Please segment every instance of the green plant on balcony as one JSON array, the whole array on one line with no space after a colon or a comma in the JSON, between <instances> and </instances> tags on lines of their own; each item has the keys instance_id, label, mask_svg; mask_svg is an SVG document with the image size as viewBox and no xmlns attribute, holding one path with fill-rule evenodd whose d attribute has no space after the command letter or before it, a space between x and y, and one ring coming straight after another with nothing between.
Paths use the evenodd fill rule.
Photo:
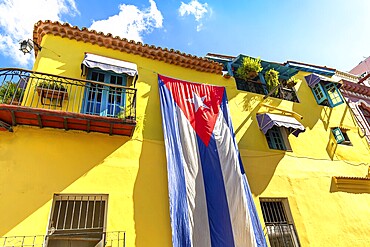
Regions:
<instances>
[{"instance_id":1,"label":"green plant on balcony","mask_svg":"<svg viewBox=\"0 0 370 247\"><path fill-rule=\"evenodd\" d=\"M261 70L262 72L261 60L262 59L258 58L245 57L240 67L237 69L236 74L239 78L246 80L255 78L258 74Z\"/></svg>"},{"instance_id":2,"label":"green plant on balcony","mask_svg":"<svg viewBox=\"0 0 370 247\"><path fill-rule=\"evenodd\" d=\"M21 101L22 93L22 88L19 87L18 83L8 81L6 82L0 86L0 103L4 103L8 104L10 103L15 104L13 103L17 104Z\"/></svg>"},{"instance_id":3,"label":"green plant on balcony","mask_svg":"<svg viewBox=\"0 0 370 247\"><path fill-rule=\"evenodd\" d=\"M40 88L49 90L66 91L66 88L59 82L54 82L42 81L37 84L37 87Z\"/></svg>"},{"instance_id":4,"label":"green plant on balcony","mask_svg":"<svg viewBox=\"0 0 370 247\"><path fill-rule=\"evenodd\" d=\"M66 87L65 87L59 82L42 81L37 84L36 90L41 99L41 104L44 105L46 104L45 99L54 100L55 100L60 104L55 104L61 108L63 100L68 100L68 93Z\"/></svg>"},{"instance_id":5,"label":"green plant on balcony","mask_svg":"<svg viewBox=\"0 0 370 247\"><path fill-rule=\"evenodd\" d=\"M227 71L224 75L223 73L223 77L226 79L232 78L231 77L231 76Z\"/></svg>"},{"instance_id":6,"label":"green plant on balcony","mask_svg":"<svg viewBox=\"0 0 370 247\"><path fill-rule=\"evenodd\" d=\"M117 118L122 119L126 121L135 121L135 117L130 115L129 111L127 110L130 109L123 106L119 106L120 110L120 111L116 116Z\"/></svg>"},{"instance_id":7,"label":"green plant on balcony","mask_svg":"<svg viewBox=\"0 0 370 247\"><path fill-rule=\"evenodd\" d=\"M267 88L269 92L273 90L273 89L277 89L277 85L278 86L280 82L279 81L279 72L273 69L268 69L270 70L266 71L264 76L267 86Z\"/></svg>"},{"instance_id":8,"label":"green plant on balcony","mask_svg":"<svg viewBox=\"0 0 370 247\"><path fill-rule=\"evenodd\" d=\"M120 110L120 111L116 116L117 118L124 119L126 116L126 108L122 106L119 106Z\"/></svg>"},{"instance_id":9,"label":"green plant on balcony","mask_svg":"<svg viewBox=\"0 0 370 247\"><path fill-rule=\"evenodd\" d=\"M284 86L285 86L290 89L294 87L296 84L301 82L302 81L294 76L293 76L289 78L286 82Z\"/></svg>"}]
</instances>

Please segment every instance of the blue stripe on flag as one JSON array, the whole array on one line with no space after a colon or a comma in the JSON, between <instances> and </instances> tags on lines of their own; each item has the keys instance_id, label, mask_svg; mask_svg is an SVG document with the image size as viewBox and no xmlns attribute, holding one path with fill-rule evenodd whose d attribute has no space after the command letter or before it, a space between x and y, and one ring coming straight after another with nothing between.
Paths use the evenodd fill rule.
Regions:
<instances>
[{"instance_id":1,"label":"blue stripe on flag","mask_svg":"<svg viewBox=\"0 0 370 247\"><path fill-rule=\"evenodd\" d=\"M180 133L177 119L175 103L169 91L159 79L159 86L161 101L160 99L162 111L165 109L166 114L161 117L167 118L163 123L163 128L165 135L168 174L172 176L168 176L170 204L170 214L172 225L172 239L174 247L191 247L191 238L189 220L186 187L184 172L184 165L182 159L183 155L181 151L183 149L173 146L176 145L181 145L179 133Z\"/></svg>"},{"instance_id":2,"label":"blue stripe on flag","mask_svg":"<svg viewBox=\"0 0 370 247\"><path fill-rule=\"evenodd\" d=\"M228 105L226 90L225 90L222 103L221 103L220 107L224 117L225 121L227 124L233 138L233 142L235 147L235 151L236 149L239 154L239 150L235 139L235 136L231 119L227 105ZM242 174L245 174L244 168L240 159L240 169Z\"/></svg>"},{"instance_id":3,"label":"blue stripe on flag","mask_svg":"<svg viewBox=\"0 0 370 247\"><path fill-rule=\"evenodd\" d=\"M253 201L252 195L244 169L236 141L231 119L229 116L229 111L227 105L227 100L226 91L225 91L222 104L221 105L221 110L230 130L233 137L233 139L234 145L239 155L239 160L241 172L243 175L243 180L244 190L246 194L248 206L248 210L250 215L253 228L256 240L257 246L262 247L267 247L267 244L264 235L262 227L260 223L255 205Z\"/></svg>"},{"instance_id":4,"label":"blue stripe on flag","mask_svg":"<svg viewBox=\"0 0 370 247\"><path fill-rule=\"evenodd\" d=\"M205 189L207 206L212 247L225 246L231 247L234 246L234 241L228 205L225 188L219 157L218 155L216 143L213 136L211 138L207 148L198 136L197 136L199 150L202 167L203 177Z\"/></svg>"},{"instance_id":5,"label":"blue stripe on flag","mask_svg":"<svg viewBox=\"0 0 370 247\"><path fill-rule=\"evenodd\" d=\"M247 197L248 208L250 215L251 220L254 231L257 246L260 247L267 247L267 244L265 239L263 230L259 220L257 212L255 207L250 189L248 183L246 175L244 173L243 178L244 190L245 190Z\"/></svg>"}]
</instances>

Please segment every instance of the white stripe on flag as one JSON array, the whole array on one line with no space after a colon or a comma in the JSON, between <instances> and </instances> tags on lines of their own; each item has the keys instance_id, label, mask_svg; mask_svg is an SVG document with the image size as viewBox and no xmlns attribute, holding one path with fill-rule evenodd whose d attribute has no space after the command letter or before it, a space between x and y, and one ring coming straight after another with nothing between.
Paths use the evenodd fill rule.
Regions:
<instances>
[{"instance_id":1,"label":"white stripe on flag","mask_svg":"<svg viewBox=\"0 0 370 247\"><path fill-rule=\"evenodd\" d=\"M253 228L248 208L247 199L244 191L242 175L240 169L238 154L233 142L233 137L231 134L222 112L220 110L213 133L215 138L222 170L225 186L229 209L235 244L235 246L245 246L252 247L257 245Z\"/></svg>"},{"instance_id":2,"label":"white stripe on flag","mask_svg":"<svg viewBox=\"0 0 370 247\"><path fill-rule=\"evenodd\" d=\"M192 246L197 247L206 247L211 246L210 239L210 234L206 201L202 170L196 135L194 130L187 119L178 107L176 111L178 117L180 134L182 141L182 150L184 157L184 174L185 176L189 215L189 221L191 228Z\"/></svg>"}]
</instances>

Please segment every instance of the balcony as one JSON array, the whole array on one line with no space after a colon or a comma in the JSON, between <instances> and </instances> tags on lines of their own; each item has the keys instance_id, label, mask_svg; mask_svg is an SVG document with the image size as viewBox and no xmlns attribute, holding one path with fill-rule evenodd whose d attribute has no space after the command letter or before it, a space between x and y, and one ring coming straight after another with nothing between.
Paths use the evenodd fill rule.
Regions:
<instances>
[{"instance_id":1,"label":"balcony","mask_svg":"<svg viewBox=\"0 0 370 247\"><path fill-rule=\"evenodd\" d=\"M86 233L72 233L44 235L24 236L16 236L4 237L0 238L0 247L46 247L49 245L56 245L50 241L61 241L67 245L65 246L88 246L111 247L126 247L126 233L123 231L115 231L113 232L105 232L99 233L99 237L96 233L84 232ZM97 241L100 243L96 245Z\"/></svg>"},{"instance_id":2,"label":"balcony","mask_svg":"<svg viewBox=\"0 0 370 247\"><path fill-rule=\"evenodd\" d=\"M237 89L240 90L259 94L266 95L267 95L268 91L266 85L262 83L258 80L244 80L239 78L235 78ZM287 88L283 86L280 84L275 90L273 93L272 91L270 96L277 98L286 100L294 102L299 102L298 98L294 89Z\"/></svg>"},{"instance_id":3,"label":"balcony","mask_svg":"<svg viewBox=\"0 0 370 247\"><path fill-rule=\"evenodd\" d=\"M131 136L136 125L136 89L124 86L80 79L71 78L44 73L21 69L5 68L0 70L0 130L4 130L13 131L13 126L20 125L26 125L55 128L59 129L106 133L112 135L118 135Z\"/></svg>"},{"instance_id":4,"label":"balcony","mask_svg":"<svg viewBox=\"0 0 370 247\"><path fill-rule=\"evenodd\" d=\"M239 90L256 93L258 94L262 94L264 95L267 90L266 85L261 83L262 82L251 80L244 80L239 78L235 78L237 87L238 91Z\"/></svg>"},{"instance_id":5,"label":"balcony","mask_svg":"<svg viewBox=\"0 0 370 247\"><path fill-rule=\"evenodd\" d=\"M268 236L269 242L271 247L299 247L300 245L295 229L293 224L283 223L268 223L270 224L266 224L266 228L264 229L265 235L266 236Z\"/></svg>"}]
</instances>

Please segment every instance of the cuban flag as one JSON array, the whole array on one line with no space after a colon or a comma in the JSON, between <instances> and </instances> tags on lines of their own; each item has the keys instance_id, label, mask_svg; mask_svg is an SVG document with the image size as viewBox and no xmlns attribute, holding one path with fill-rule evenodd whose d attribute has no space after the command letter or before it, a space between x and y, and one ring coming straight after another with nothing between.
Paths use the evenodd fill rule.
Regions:
<instances>
[{"instance_id":1,"label":"cuban flag","mask_svg":"<svg viewBox=\"0 0 370 247\"><path fill-rule=\"evenodd\" d=\"M227 105L226 91L224 87L187 82L159 75L159 89L167 163L171 226L172 230L172 241L174 247L200 247L267 246L252 198L238 150Z\"/></svg>"}]
</instances>

